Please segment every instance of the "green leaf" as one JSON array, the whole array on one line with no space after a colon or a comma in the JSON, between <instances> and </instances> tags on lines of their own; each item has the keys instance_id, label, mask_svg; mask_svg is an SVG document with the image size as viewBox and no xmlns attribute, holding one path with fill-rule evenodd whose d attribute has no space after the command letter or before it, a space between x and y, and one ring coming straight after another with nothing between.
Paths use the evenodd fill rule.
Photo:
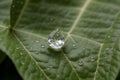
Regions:
<instances>
[{"instance_id":1,"label":"green leaf","mask_svg":"<svg viewBox=\"0 0 120 80\"><path fill-rule=\"evenodd\" d=\"M10 4L11 0L1 0L0 3L0 27L1 27L5 28L2 26L6 26L9 27L10 21ZM0 49L0 63L2 63L6 56L5 53L3 53ZM0 45L2 48L2 39L4 38L1 38L0 41ZM4 30L1 28L0 28L0 31ZM5 35L0 35L1 37ZM0 33L1 33L2 32L0 32Z\"/></svg>"},{"instance_id":2,"label":"green leaf","mask_svg":"<svg viewBox=\"0 0 120 80\"><path fill-rule=\"evenodd\" d=\"M3 62L6 57L6 54L1 51L0 52L0 64Z\"/></svg>"},{"instance_id":3,"label":"green leaf","mask_svg":"<svg viewBox=\"0 0 120 80\"><path fill-rule=\"evenodd\" d=\"M119 73L117 76L116 80L119 80L120 78L120 70Z\"/></svg>"},{"instance_id":4,"label":"green leaf","mask_svg":"<svg viewBox=\"0 0 120 80\"><path fill-rule=\"evenodd\" d=\"M0 26L3 27L1 26L6 26L7 25L8 26L10 22L10 4L11 0L1 0L0 3Z\"/></svg>"},{"instance_id":5,"label":"green leaf","mask_svg":"<svg viewBox=\"0 0 120 80\"><path fill-rule=\"evenodd\" d=\"M0 47L3 51L7 53L14 63L18 71L24 80L115 80L118 73L120 69L120 41L119 37L120 33L120 28L119 24L120 20L119 8L120 2L119 0L109 0L111 1L105 0L13 0L11 7L11 15L10 24L11 24L10 28L4 27L1 22L0 33L0 38L1 42ZM62 50L58 52L50 49L48 43L47 38L52 31L56 29L56 28L60 28L63 32L65 36L66 41L64 46ZM1 1L4 2L4 0Z\"/></svg>"}]
</instances>

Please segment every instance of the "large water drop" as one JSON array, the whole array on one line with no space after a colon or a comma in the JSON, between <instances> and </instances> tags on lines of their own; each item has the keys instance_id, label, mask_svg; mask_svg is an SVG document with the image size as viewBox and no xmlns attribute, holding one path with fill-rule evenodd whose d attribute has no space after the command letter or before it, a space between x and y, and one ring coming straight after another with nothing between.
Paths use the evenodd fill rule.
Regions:
<instances>
[{"instance_id":1,"label":"large water drop","mask_svg":"<svg viewBox=\"0 0 120 80\"><path fill-rule=\"evenodd\" d=\"M60 30L61 29L57 29L55 30L49 35L48 40L49 45L52 49L56 50L60 50L64 45L64 36Z\"/></svg>"}]
</instances>

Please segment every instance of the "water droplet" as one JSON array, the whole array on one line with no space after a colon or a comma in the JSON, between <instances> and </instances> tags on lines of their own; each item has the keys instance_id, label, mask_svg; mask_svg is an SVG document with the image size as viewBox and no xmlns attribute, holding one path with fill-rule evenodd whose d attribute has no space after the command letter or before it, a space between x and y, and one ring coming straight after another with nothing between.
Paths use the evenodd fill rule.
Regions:
<instances>
[{"instance_id":1,"label":"water droplet","mask_svg":"<svg viewBox=\"0 0 120 80\"><path fill-rule=\"evenodd\" d=\"M86 48L83 48L84 51Z\"/></svg>"},{"instance_id":2,"label":"water droplet","mask_svg":"<svg viewBox=\"0 0 120 80\"><path fill-rule=\"evenodd\" d=\"M50 47L55 50L60 50L64 45L64 37L61 31L59 30L61 29L57 29L51 33L48 38L48 42Z\"/></svg>"},{"instance_id":3,"label":"water droplet","mask_svg":"<svg viewBox=\"0 0 120 80\"><path fill-rule=\"evenodd\" d=\"M93 55L91 58L92 59L94 59Z\"/></svg>"},{"instance_id":4,"label":"water droplet","mask_svg":"<svg viewBox=\"0 0 120 80\"><path fill-rule=\"evenodd\" d=\"M90 61L93 61L91 62L95 61L95 58L93 57L89 57L91 58Z\"/></svg>"},{"instance_id":5,"label":"water droplet","mask_svg":"<svg viewBox=\"0 0 120 80\"><path fill-rule=\"evenodd\" d=\"M108 48L104 49L107 51L110 49Z\"/></svg>"},{"instance_id":6,"label":"water droplet","mask_svg":"<svg viewBox=\"0 0 120 80\"><path fill-rule=\"evenodd\" d=\"M21 57L23 54L24 53L20 53Z\"/></svg>"},{"instance_id":7,"label":"water droplet","mask_svg":"<svg viewBox=\"0 0 120 80\"><path fill-rule=\"evenodd\" d=\"M47 69L48 70L50 70L49 66Z\"/></svg>"},{"instance_id":8,"label":"water droplet","mask_svg":"<svg viewBox=\"0 0 120 80\"><path fill-rule=\"evenodd\" d=\"M25 64L22 60L21 64L24 65Z\"/></svg>"},{"instance_id":9,"label":"water droplet","mask_svg":"<svg viewBox=\"0 0 120 80\"><path fill-rule=\"evenodd\" d=\"M73 48L77 48L76 44L73 44Z\"/></svg>"},{"instance_id":10,"label":"water droplet","mask_svg":"<svg viewBox=\"0 0 120 80\"><path fill-rule=\"evenodd\" d=\"M96 60L92 59L91 59L92 62Z\"/></svg>"},{"instance_id":11,"label":"water droplet","mask_svg":"<svg viewBox=\"0 0 120 80\"><path fill-rule=\"evenodd\" d=\"M18 49L19 49L19 47L15 48Z\"/></svg>"},{"instance_id":12,"label":"water droplet","mask_svg":"<svg viewBox=\"0 0 120 80\"><path fill-rule=\"evenodd\" d=\"M18 49L20 48L15 48Z\"/></svg>"},{"instance_id":13,"label":"water droplet","mask_svg":"<svg viewBox=\"0 0 120 80\"><path fill-rule=\"evenodd\" d=\"M111 36L108 36L109 39Z\"/></svg>"},{"instance_id":14,"label":"water droplet","mask_svg":"<svg viewBox=\"0 0 120 80\"><path fill-rule=\"evenodd\" d=\"M81 67L83 65L83 61L80 61L79 64Z\"/></svg>"},{"instance_id":15,"label":"water droplet","mask_svg":"<svg viewBox=\"0 0 120 80\"><path fill-rule=\"evenodd\" d=\"M59 76L61 75L57 74L57 78L61 77Z\"/></svg>"},{"instance_id":16,"label":"water droplet","mask_svg":"<svg viewBox=\"0 0 120 80\"><path fill-rule=\"evenodd\" d=\"M40 46L43 48L45 48L45 46L43 45Z\"/></svg>"},{"instance_id":17,"label":"water droplet","mask_svg":"<svg viewBox=\"0 0 120 80\"><path fill-rule=\"evenodd\" d=\"M54 66L49 66L49 68L52 68Z\"/></svg>"},{"instance_id":18,"label":"water droplet","mask_svg":"<svg viewBox=\"0 0 120 80\"><path fill-rule=\"evenodd\" d=\"M38 43L40 41L34 41Z\"/></svg>"}]
</instances>

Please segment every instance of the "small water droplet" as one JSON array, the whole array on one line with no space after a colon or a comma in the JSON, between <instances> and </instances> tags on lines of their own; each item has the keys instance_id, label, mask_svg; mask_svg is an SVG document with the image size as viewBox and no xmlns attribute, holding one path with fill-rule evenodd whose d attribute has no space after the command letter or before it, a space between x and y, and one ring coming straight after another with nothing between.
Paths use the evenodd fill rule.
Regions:
<instances>
[{"instance_id":1,"label":"small water droplet","mask_svg":"<svg viewBox=\"0 0 120 80\"><path fill-rule=\"evenodd\" d=\"M110 49L108 48L104 49L107 51Z\"/></svg>"},{"instance_id":2,"label":"small water droplet","mask_svg":"<svg viewBox=\"0 0 120 80\"><path fill-rule=\"evenodd\" d=\"M52 68L54 66L49 66L49 68Z\"/></svg>"},{"instance_id":3,"label":"small water droplet","mask_svg":"<svg viewBox=\"0 0 120 80\"><path fill-rule=\"evenodd\" d=\"M49 46L53 49L58 51L59 50L64 46L64 37L61 31L59 30L61 29L57 29L55 30L49 35L48 40Z\"/></svg>"},{"instance_id":4,"label":"small water droplet","mask_svg":"<svg viewBox=\"0 0 120 80\"><path fill-rule=\"evenodd\" d=\"M43 48L45 48L45 46L43 45L40 46Z\"/></svg>"},{"instance_id":5,"label":"small water droplet","mask_svg":"<svg viewBox=\"0 0 120 80\"><path fill-rule=\"evenodd\" d=\"M83 48L84 51L86 48Z\"/></svg>"},{"instance_id":6,"label":"small water droplet","mask_svg":"<svg viewBox=\"0 0 120 80\"><path fill-rule=\"evenodd\" d=\"M73 48L77 48L76 44L73 44Z\"/></svg>"},{"instance_id":7,"label":"small water droplet","mask_svg":"<svg viewBox=\"0 0 120 80\"><path fill-rule=\"evenodd\" d=\"M20 53L21 57L23 54L24 53Z\"/></svg>"},{"instance_id":8,"label":"small water droplet","mask_svg":"<svg viewBox=\"0 0 120 80\"><path fill-rule=\"evenodd\" d=\"M92 62L96 60L92 59L91 59Z\"/></svg>"},{"instance_id":9,"label":"small water droplet","mask_svg":"<svg viewBox=\"0 0 120 80\"><path fill-rule=\"evenodd\" d=\"M61 75L57 74L57 78L61 77L59 76Z\"/></svg>"},{"instance_id":10,"label":"small water droplet","mask_svg":"<svg viewBox=\"0 0 120 80\"><path fill-rule=\"evenodd\" d=\"M48 70L50 70L49 66L47 69Z\"/></svg>"},{"instance_id":11,"label":"small water droplet","mask_svg":"<svg viewBox=\"0 0 120 80\"><path fill-rule=\"evenodd\" d=\"M58 37L59 37L59 32L55 35Z\"/></svg>"},{"instance_id":12,"label":"small water droplet","mask_svg":"<svg viewBox=\"0 0 120 80\"><path fill-rule=\"evenodd\" d=\"M38 43L40 41L34 41Z\"/></svg>"},{"instance_id":13,"label":"small water droplet","mask_svg":"<svg viewBox=\"0 0 120 80\"><path fill-rule=\"evenodd\" d=\"M94 57L90 57L90 61L93 61L91 62L95 61L95 58Z\"/></svg>"},{"instance_id":14,"label":"small water droplet","mask_svg":"<svg viewBox=\"0 0 120 80\"><path fill-rule=\"evenodd\" d=\"M83 61L80 61L79 64L81 67L83 65Z\"/></svg>"},{"instance_id":15,"label":"small water droplet","mask_svg":"<svg viewBox=\"0 0 120 80\"><path fill-rule=\"evenodd\" d=\"M93 55L91 58L92 59L94 59Z\"/></svg>"},{"instance_id":16,"label":"small water droplet","mask_svg":"<svg viewBox=\"0 0 120 80\"><path fill-rule=\"evenodd\" d=\"M111 36L108 36L109 39Z\"/></svg>"},{"instance_id":17,"label":"small water droplet","mask_svg":"<svg viewBox=\"0 0 120 80\"><path fill-rule=\"evenodd\" d=\"M23 65L26 63L22 62L20 63Z\"/></svg>"},{"instance_id":18,"label":"small water droplet","mask_svg":"<svg viewBox=\"0 0 120 80\"><path fill-rule=\"evenodd\" d=\"M15 48L18 49L19 49L19 47Z\"/></svg>"}]
</instances>

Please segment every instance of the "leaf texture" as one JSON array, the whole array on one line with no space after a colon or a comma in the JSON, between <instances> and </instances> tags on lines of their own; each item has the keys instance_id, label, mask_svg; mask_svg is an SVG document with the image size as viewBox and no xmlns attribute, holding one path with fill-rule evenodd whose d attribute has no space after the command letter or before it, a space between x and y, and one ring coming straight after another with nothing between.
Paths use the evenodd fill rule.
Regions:
<instances>
[{"instance_id":1,"label":"leaf texture","mask_svg":"<svg viewBox=\"0 0 120 80\"><path fill-rule=\"evenodd\" d=\"M6 56L6 54L1 51L0 52L0 64L5 60Z\"/></svg>"},{"instance_id":2,"label":"leaf texture","mask_svg":"<svg viewBox=\"0 0 120 80\"><path fill-rule=\"evenodd\" d=\"M115 80L116 77L120 69L120 41L119 37L120 33L120 25L119 27L120 19L119 8L120 0L109 0L111 1L105 0L12 0L11 10L10 29L9 26L5 25L7 23L3 23L4 18L0 20L1 21L0 30L0 41L1 39L0 47L3 51L7 53L14 63L18 71L24 80ZM50 49L47 40L48 35L57 28L60 28L63 32L65 36L66 42L65 40L65 45L61 51L57 52ZM1 0L6 4L8 4L7 1ZM0 18L3 18L1 13ZM7 11L10 9L7 7ZM0 8L2 10L6 9Z\"/></svg>"}]
</instances>

